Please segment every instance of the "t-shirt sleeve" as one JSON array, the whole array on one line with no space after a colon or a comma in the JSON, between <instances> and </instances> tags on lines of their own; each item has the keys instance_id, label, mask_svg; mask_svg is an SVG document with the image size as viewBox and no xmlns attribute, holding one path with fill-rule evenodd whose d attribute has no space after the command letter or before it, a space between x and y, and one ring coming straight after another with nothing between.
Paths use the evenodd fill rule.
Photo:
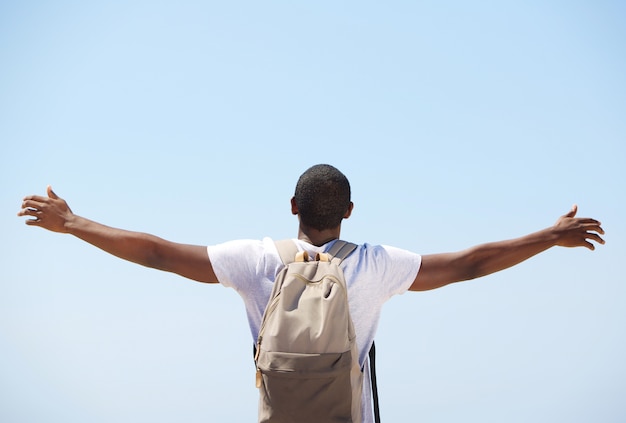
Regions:
<instances>
[{"instance_id":1,"label":"t-shirt sleeve","mask_svg":"<svg viewBox=\"0 0 626 423\"><path fill-rule=\"evenodd\" d=\"M283 266L273 241L269 237L262 240L244 240L230 241L225 243L207 247L207 251L218 280L223 286L235 289L244 301L253 339L256 340L263 313L270 296L275 278Z\"/></svg>"},{"instance_id":2,"label":"t-shirt sleeve","mask_svg":"<svg viewBox=\"0 0 626 423\"><path fill-rule=\"evenodd\" d=\"M421 266L421 255L400 248L388 246L382 246L389 260L387 263L389 270L394 276L394 278L385 279L389 284L387 290L391 296L406 293L416 278Z\"/></svg>"},{"instance_id":3,"label":"t-shirt sleeve","mask_svg":"<svg viewBox=\"0 0 626 423\"><path fill-rule=\"evenodd\" d=\"M266 253L268 249L275 249L273 242L267 238L262 240L237 240L207 247L209 258L219 282L224 286L233 288L239 291L255 288L248 285L257 283L261 279L273 279L281 265L279 260L273 259L276 255Z\"/></svg>"},{"instance_id":4,"label":"t-shirt sleeve","mask_svg":"<svg viewBox=\"0 0 626 423\"><path fill-rule=\"evenodd\" d=\"M359 287L351 295L364 296L370 305L374 302L381 304L396 295L402 294L408 290L418 274L421 263L421 255L395 247L366 244L358 250L359 258L345 261L346 268L344 272L347 280Z\"/></svg>"}]
</instances>

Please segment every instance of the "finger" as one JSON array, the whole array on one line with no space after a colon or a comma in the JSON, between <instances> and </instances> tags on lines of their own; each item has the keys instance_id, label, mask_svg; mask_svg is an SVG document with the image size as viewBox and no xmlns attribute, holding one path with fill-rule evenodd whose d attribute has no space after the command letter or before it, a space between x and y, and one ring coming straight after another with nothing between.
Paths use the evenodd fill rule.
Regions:
<instances>
[{"instance_id":1,"label":"finger","mask_svg":"<svg viewBox=\"0 0 626 423\"><path fill-rule=\"evenodd\" d=\"M57 199L59 198L56 194L52 189L51 185L48 185L47 187L47 191L48 197L52 198L53 199Z\"/></svg>"},{"instance_id":2,"label":"finger","mask_svg":"<svg viewBox=\"0 0 626 423\"><path fill-rule=\"evenodd\" d=\"M596 232L600 234L604 234L605 232L601 226L597 225L592 225L588 226L587 230L590 231Z\"/></svg>"},{"instance_id":3,"label":"finger","mask_svg":"<svg viewBox=\"0 0 626 423\"><path fill-rule=\"evenodd\" d=\"M594 240L600 244L605 244L605 243L604 239L599 236L598 234L594 233L588 233L586 237L588 239Z\"/></svg>"},{"instance_id":4,"label":"finger","mask_svg":"<svg viewBox=\"0 0 626 423\"><path fill-rule=\"evenodd\" d=\"M578 227L600 227L601 223L593 219L592 219L575 218L574 220Z\"/></svg>"},{"instance_id":5,"label":"finger","mask_svg":"<svg viewBox=\"0 0 626 423\"><path fill-rule=\"evenodd\" d=\"M18 214L18 216L38 216L39 212L40 213L37 209L31 208L25 208L19 211Z\"/></svg>"},{"instance_id":6,"label":"finger","mask_svg":"<svg viewBox=\"0 0 626 423\"><path fill-rule=\"evenodd\" d=\"M577 220L581 223L586 225L591 224L599 226L601 225L601 222L595 219L591 218L578 218Z\"/></svg>"},{"instance_id":7,"label":"finger","mask_svg":"<svg viewBox=\"0 0 626 423\"><path fill-rule=\"evenodd\" d=\"M28 224L33 224L27 222L40 222L41 220L42 212L39 210L35 208L23 208L18 214L18 216L30 216L33 218L26 220L27 225Z\"/></svg>"},{"instance_id":8,"label":"finger","mask_svg":"<svg viewBox=\"0 0 626 423\"><path fill-rule=\"evenodd\" d=\"M22 204L22 208L24 209L31 208L36 209L40 209L45 206L43 201L39 201L27 199L25 199Z\"/></svg>"},{"instance_id":9,"label":"finger","mask_svg":"<svg viewBox=\"0 0 626 423\"><path fill-rule=\"evenodd\" d=\"M36 195L30 195L23 198L23 201L27 201L29 200L36 201L42 203L46 202L48 199L48 197Z\"/></svg>"},{"instance_id":10,"label":"finger","mask_svg":"<svg viewBox=\"0 0 626 423\"><path fill-rule=\"evenodd\" d=\"M574 204L571 209L564 217L569 217L571 218L575 216L577 212L577 206L578 205Z\"/></svg>"},{"instance_id":11,"label":"finger","mask_svg":"<svg viewBox=\"0 0 626 423\"><path fill-rule=\"evenodd\" d=\"M600 222L594 221L593 219L589 219L589 221L585 223L586 222L581 222L584 223L580 225L580 228L586 230L584 231L597 232L603 234L605 233L603 229L600 225Z\"/></svg>"}]
</instances>

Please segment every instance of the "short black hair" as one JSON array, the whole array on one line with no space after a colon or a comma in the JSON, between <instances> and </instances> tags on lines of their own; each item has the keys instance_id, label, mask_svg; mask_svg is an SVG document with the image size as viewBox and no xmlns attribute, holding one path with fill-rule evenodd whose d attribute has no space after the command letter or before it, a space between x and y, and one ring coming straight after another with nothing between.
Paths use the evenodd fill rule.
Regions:
<instances>
[{"instance_id":1,"label":"short black hair","mask_svg":"<svg viewBox=\"0 0 626 423\"><path fill-rule=\"evenodd\" d=\"M346 176L333 166L326 164L319 164L309 168L300 177L297 183L294 196L301 222L305 225L318 230L331 229L338 227L350 207L351 195L350 185Z\"/></svg>"}]
</instances>

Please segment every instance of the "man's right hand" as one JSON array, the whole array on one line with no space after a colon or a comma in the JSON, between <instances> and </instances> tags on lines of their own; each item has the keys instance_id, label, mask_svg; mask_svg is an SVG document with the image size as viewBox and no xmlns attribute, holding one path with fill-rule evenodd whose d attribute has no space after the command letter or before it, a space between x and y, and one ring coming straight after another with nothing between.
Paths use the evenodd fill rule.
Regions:
<instances>
[{"instance_id":1,"label":"man's right hand","mask_svg":"<svg viewBox=\"0 0 626 423\"><path fill-rule=\"evenodd\" d=\"M71 210L66 202L55 194L51 186L47 186L47 197L43 196L33 195L25 197L22 204L22 209L18 212L18 216L31 216L34 217L25 221L26 225L37 226L47 229L51 231L64 233L68 232L66 225L74 216Z\"/></svg>"}]
</instances>

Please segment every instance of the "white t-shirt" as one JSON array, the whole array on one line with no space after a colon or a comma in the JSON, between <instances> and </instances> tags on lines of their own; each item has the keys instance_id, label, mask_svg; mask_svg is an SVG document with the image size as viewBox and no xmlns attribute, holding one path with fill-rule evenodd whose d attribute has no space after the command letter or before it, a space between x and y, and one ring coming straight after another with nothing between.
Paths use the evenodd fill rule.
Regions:
<instances>
[{"instance_id":1,"label":"white t-shirt","mask_svg":"<svg viewBox=\"0 0 626 423\"><path fill-rule=\"evenodd\" d=\"M383 303L393 296L406 292L416 277L421 264L421 255L397 248L386 246L362 244L340 264L347 282L350 314L353 321L361 365L364 365L377 328ZM283 265L273 240L268 237L261 240L240 240L207 247L214 272L222 285L233 288L238 292L244 301L253 342L256 342L263 314L270 297L274 281ZM369 385L369 377L365 377L366 383L363 388L364 422L371 422L371 389ZM317 253L328 252L334 241L319 247L294 239L300 251L306 251L313 256ZM368 366L363 367L368 372Z\"/></svg>"}]
</instances>

